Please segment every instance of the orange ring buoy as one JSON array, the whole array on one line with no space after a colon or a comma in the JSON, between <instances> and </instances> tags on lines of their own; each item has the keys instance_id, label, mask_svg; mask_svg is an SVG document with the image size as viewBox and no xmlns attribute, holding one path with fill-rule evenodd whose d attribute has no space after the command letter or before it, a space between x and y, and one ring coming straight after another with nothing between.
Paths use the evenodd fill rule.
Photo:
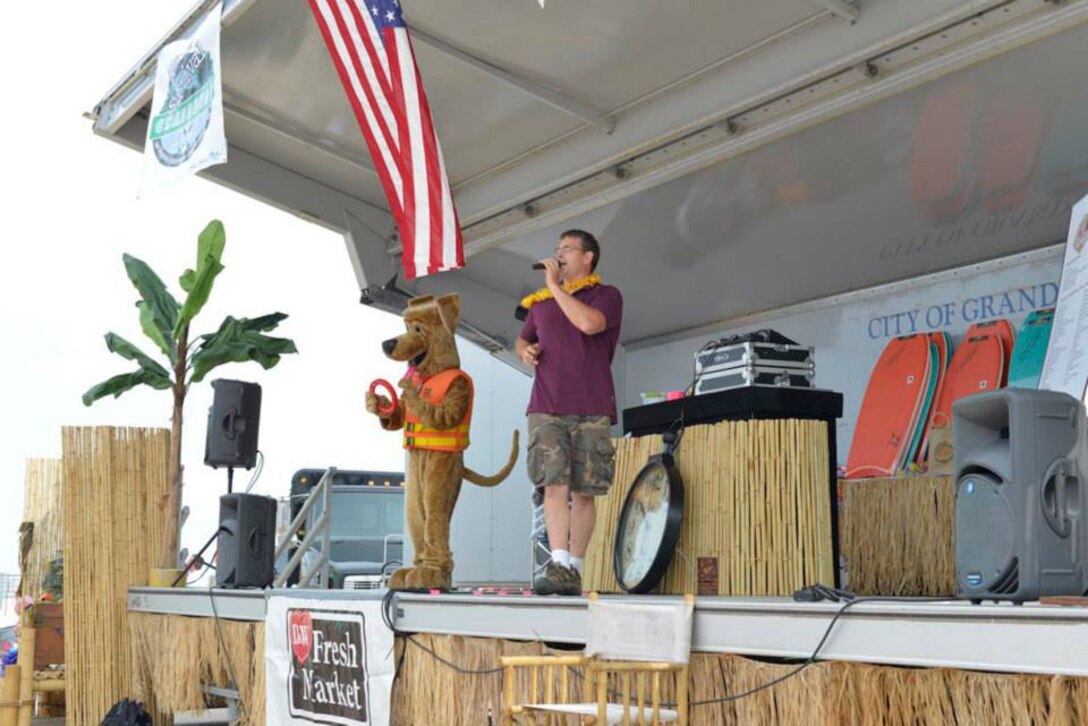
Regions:
<instances>
[{"instance_id":1,"label":"orange ring buoy","mask_svg":"<svg viewBox=\"0 0 1088 726\"><path fill-rule=\"evenodd\" d=\"M388 415L394 412L398 406L398 398L395 390L389 382L383 379L377 379L370 384L369 393L377 395L376 390L380 387L384 388L389 395L391 402L388 407L378 407L378 412L383 415Z\"/></svg>"}]
</instances>

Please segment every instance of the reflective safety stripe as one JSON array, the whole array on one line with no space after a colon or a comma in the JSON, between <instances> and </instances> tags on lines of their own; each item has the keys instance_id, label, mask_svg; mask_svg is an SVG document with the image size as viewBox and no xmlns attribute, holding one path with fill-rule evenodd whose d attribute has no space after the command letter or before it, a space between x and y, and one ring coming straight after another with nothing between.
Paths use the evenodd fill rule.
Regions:
<instances>
[{"instance_id":1,"label":"reflective safety stripe","mask_svg":"<svg viewBox=\"0 0 1088 726\"><path fill-rule=\"evenodd\" d=\"M441 434L458 433L463 432L467 434L469 428L469 424L461 424L455 427L444 429L433 428L424 426L420 424L408 423L405 427L406 431L422 433L434 433Z\"/></svg>"},{"instance_id":2,"label":"reflective safety stripe","mask_svg":"<svg viewBox=\"0 0 1088 726\"><path fill-rule=\"evenodd\" d=\"M406 440L410 448L420 448L433 446L452 447L467 447L468 443L467 437L463 438L429 437L408 437Z\"/></svg>"},{"instance_id":3,"label":"reflective safety stripe","mask_svg":"<svg viewBox=\"0 0 1088 726\"><path fill-rule=\"evenodd\" d=\"M428 433L447 434L452 433L469 432L469 423L462 423L457 426L451 427L447 429L435 429L417 424L412 424L412 428L409 429L405 427L408 431L414 431L418 433Z\"/></svg>"},{"instance_id":4,"label":"reflective safety stripe","mask_svg":"<svg viewBox=\"0 0 1088 726\"><path fill-rule=\"evenodd\" d=\"M436 429L417 424L411 424L405 426L404 443L404 448L422 448L451 451L458 451L466 449L469 445L469 425L464 424L448 429Z\"/></svg>"}]
</instances>

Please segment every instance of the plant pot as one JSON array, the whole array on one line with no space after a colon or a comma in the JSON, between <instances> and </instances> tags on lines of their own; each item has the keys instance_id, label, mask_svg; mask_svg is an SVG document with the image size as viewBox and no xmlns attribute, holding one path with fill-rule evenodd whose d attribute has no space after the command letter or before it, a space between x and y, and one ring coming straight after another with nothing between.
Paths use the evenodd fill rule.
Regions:
<instances>
[{"instance_id":1,"label":"plant pot","mask_svg":"<svg viewBox=\"0 0 1088 726\"><path fill-rule=\"evenodd\" d=\"M179 569L153 568L149 570L148 584L153 587L185 587L185 578L181 578L175 586L174 581L178 579L183 570Z\"/></svg>"}]
</instances>

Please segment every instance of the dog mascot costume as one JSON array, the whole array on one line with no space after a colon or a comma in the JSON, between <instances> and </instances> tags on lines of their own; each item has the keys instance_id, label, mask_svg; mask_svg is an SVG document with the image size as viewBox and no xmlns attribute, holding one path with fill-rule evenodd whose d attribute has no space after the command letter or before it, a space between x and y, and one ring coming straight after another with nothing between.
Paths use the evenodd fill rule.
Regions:
<instances>
[{"instance_id":1,"label":"dog mascot costume","mask_svg":"<svg viewBox=\"0 0 1088 726\"><path fill-rule=\"evenodd\" d=\"M454 335L460 316L460 298L456 293L435 298L429 295L411 299L403 315L406 332L398 337L383 342L383 351L393 360L410 362L408 374L398 383L402 393L395 407L388 399L372 392L367 395L367 410L379 417L382 428L388 431L403 430L404 447L408 452L407 496L407 523L415 554L413 566L399 569L390 577L389 588L399 590L430 589L451 589L453 560L449 545L449 525L463 480L482 486L496 486L508 476L518 457L518 433L515 429L510 459L495 476L483 476L464 466L463 453L468 446L474 392L471 378L461 369Z\"/></svg>"}]
</instances>

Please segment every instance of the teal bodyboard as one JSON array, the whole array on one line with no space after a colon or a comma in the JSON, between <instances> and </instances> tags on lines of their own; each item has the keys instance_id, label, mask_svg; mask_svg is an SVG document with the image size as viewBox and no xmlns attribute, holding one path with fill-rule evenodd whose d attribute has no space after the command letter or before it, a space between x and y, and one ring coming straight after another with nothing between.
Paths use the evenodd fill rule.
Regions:
<instances>
[{"instance_id":1,"label":"teal bodyboard","mask_svg":"<svg viewBox=\"0 0 1088 726\"><path fill-rule=\"evenodd\" d=\"M939 354L937 346L931 342L929 346L930 358L930 374L921 410L913 432L911 444L908 450L908 454L901 468L905 468L915 461L926 429L930 409L934 403L934 396L938 382L941 376Z\"/></svg>"},{"instance_id":2,"label":"teal bodyboard","mask_svg":"<svg viewBox=\"0 0 1088 726\"><path fill-rule=\"evenodd\" d=\"M1051 308L1030 313L1020 328L1011 358L1007 386L1032 389L1037 389L1045 359L1055 311Z\"/></svg>"}]
</instances>

